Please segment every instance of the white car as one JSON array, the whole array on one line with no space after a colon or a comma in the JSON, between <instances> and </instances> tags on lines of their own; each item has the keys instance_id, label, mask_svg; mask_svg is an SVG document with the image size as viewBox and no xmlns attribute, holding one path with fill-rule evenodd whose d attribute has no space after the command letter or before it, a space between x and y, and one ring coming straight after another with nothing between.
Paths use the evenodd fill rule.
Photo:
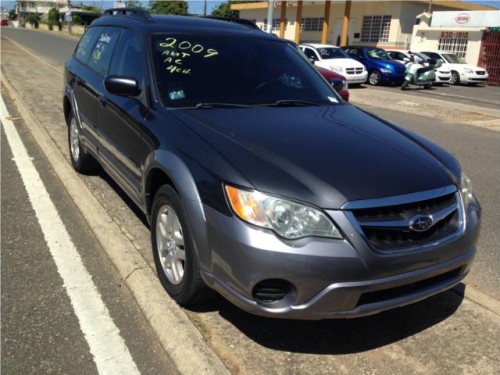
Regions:
<instances>
[{"instance_id":1,"label":"white car","mask_svg":"<svg viewBox=\"0 0 500 375\"><path fill-rule=\"evenodd\" d=\"M423 53L415 52L407 50L386 50L391 57L391 58L405 63L411 60L411 58L415 58L417 63L421 63L426 61L431 58ZM451 71L444 63L441 67L437 68L436 73L436 79L435 84L450 83L451 79Z\"/></svg>"},{"instance_id":2,"label":"white car","mask_svg":"<svg viewBox=\"0 0 500 375\"><path fill-rule=\"evenodd\" d=\"M483 83L487 81L489 76L485 69L472 65L467 64L465 60L453 53L445 51L423 51L421 52L432 58L443 60L443 65L449 68L451 72L451 77L450 84L461 84L459 83L472 84Z\"/></svg>"},{"instance_id":3,"label":"white car","mask_svg":"<svg viewBox=\"0 0 500 375\"><path fill-rule=\"evenodd\" d=\"M346 77L349 86L365 83L367 79L368 73L364 65L348 56L343 50L336 46L324 44L314 44L300 44L299 47L313 64L340 74Z\"/></svg>"}]
</instances>

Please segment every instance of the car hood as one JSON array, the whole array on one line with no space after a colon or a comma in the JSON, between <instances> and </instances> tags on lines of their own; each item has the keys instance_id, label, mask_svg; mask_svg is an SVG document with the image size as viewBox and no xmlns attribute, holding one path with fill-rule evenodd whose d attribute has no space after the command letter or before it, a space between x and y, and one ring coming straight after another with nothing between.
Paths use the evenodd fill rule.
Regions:
<instances>
[{"instance_id":1,"label":"car hood","mask_svg":"<svg viewBox=\"0 0 500 375\"><path fill-rule=\"evenodd\" d=\"M329 59L323 59L319 61L325 66L340 66L344 68L355 68L364 67L364 65L356 60L351 58L333 58Z\"/></svg>"},{"instance_id":2,"label":"car hood","mask_svg":"<svg viewBox=\"0 0 500 375\"><path fill-rule=\"evenodd\" d=\"M373 60L374 62L383 67L390 69L392 68L397 69L398 67L401 68L405 68L405 64L401 62L394 60Z\"/></svg>"},{"instance_id":3,"label":"car hood","mask_svg":"<svg viewBox=\"0 0 500 375\"><path fill-rule=\"evenodd\" d=\"M238 170L251 184L250 188L310 203L326 209L340 208L346 201L394 196L437 188L456 183L453 175L437 156L442 150L435 152L431 143L417 141L400 129L349 105L296 107L263 107L244 109L219 109L175 110L175 115L213 147Z\"/></svg>"}]
</instances>

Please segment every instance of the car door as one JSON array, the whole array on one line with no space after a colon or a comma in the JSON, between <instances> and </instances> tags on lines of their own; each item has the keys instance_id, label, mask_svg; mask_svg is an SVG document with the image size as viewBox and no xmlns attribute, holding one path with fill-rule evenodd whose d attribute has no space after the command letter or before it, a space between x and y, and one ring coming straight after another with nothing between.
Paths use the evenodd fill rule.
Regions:
<instances>
[{"instance_id":1,"label":"car door","mask_svg":"<svg viewBox=\"0 0 500 375\"><path fill-rule=\"evenodd\" d=\"M73 58L66 63L67 81L69 83L72 108L80 126L80 138L86 149L91 151L96 155L98 141L97 130L98 126L96 114L99 93L97 88L100 84L101 77L93 69L88 66L88 63L95 45L104 28L102 27L89 28L80 41L75 51Z\"/></svg>"},{"instance_id":2,"label":"car door","mask_svg":"<svg viewBox=\"0 0 500 375\"><path fill-rule=\"evenodd\" d=\"M142 144L143 122L147 112L147 99L144 89L145 65L143 59L145 52L139 37L130 30L124 29L116 46L108 73L108 77L114 76L132 78L138 83L141 94L136 97L130 97L113 94L104 88L100 101L99 121L102 127L103 143L102 155L107 161L114 177L128 194L137 204L141 205L142 196L141 191L141 166L144 159L144 148Z\"/></svg>"}]
</instances>

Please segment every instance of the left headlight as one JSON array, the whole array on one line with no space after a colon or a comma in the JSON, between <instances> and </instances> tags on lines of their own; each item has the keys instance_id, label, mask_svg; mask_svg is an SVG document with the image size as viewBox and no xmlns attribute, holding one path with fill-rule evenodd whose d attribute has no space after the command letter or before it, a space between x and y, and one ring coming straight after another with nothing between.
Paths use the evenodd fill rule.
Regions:
<instances>
[{"instance_id":1,"label":"left headlight","mask_svg":"<svg viewBox=\"0 0 500 375\"><path fill-rule=\"evenodd\" d=\"M462 198L464 203L464 207L467 207L471 200L472 200L473 196L472 184L470 179L466 174L462 173L460 186Z\"/></svg>"},{"instance_id":2,"label":"left headlight","mask_svg":"<svg viewBox=\"0 0 500 375\"><path fill-rule=\"evenodd\" d=\"M330 70L331 70L338 73L343 73L344 71L343 67L339 66L330 66Z\"/></svg>"},{"instance_id":3,"label":"left headlight","mask_svg":"<svg viewBox=\"0 0 500 375\"><path fill-rule=\"evenodd\" d=\"M296 239L309 236L317 236L341 239L342 237L339 231L329 218L322 212L315 208L280 198L271 196L254 190L245 190L226 185L225 188L229 203L234 213L241 219L251 224L261 227L271 229L280 236L287 239Z\"/></svg>"},{"instance_id":4,"label":"left headlight","mask_svg":"<svg viewBox=\"0 0 500 375\"><path fill-rule=\"evenodd\" d=\"M472 69L468 68L464 68L464 72L470 74L474 73L474 71Z\"/></svg>"}]
</instances>

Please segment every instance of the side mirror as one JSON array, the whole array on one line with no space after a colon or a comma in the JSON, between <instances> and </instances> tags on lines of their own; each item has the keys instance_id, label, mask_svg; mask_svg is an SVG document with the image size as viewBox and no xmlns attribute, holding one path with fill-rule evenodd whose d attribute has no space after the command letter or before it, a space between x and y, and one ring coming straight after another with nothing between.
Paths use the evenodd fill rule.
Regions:
<instances>
[{"instance_id":1,"label":"side mirror","mask_svg":"<svg viewBox=\"0 0 500 375\"><path fill-rule=\"evenodd\" d=\"M104 85L107 91L113 94L121 96L130 97L134 97L138 96L141 92L137 80L133 78L127 77L110 76L105 79Z\"/></svg>"}]
</instances>

